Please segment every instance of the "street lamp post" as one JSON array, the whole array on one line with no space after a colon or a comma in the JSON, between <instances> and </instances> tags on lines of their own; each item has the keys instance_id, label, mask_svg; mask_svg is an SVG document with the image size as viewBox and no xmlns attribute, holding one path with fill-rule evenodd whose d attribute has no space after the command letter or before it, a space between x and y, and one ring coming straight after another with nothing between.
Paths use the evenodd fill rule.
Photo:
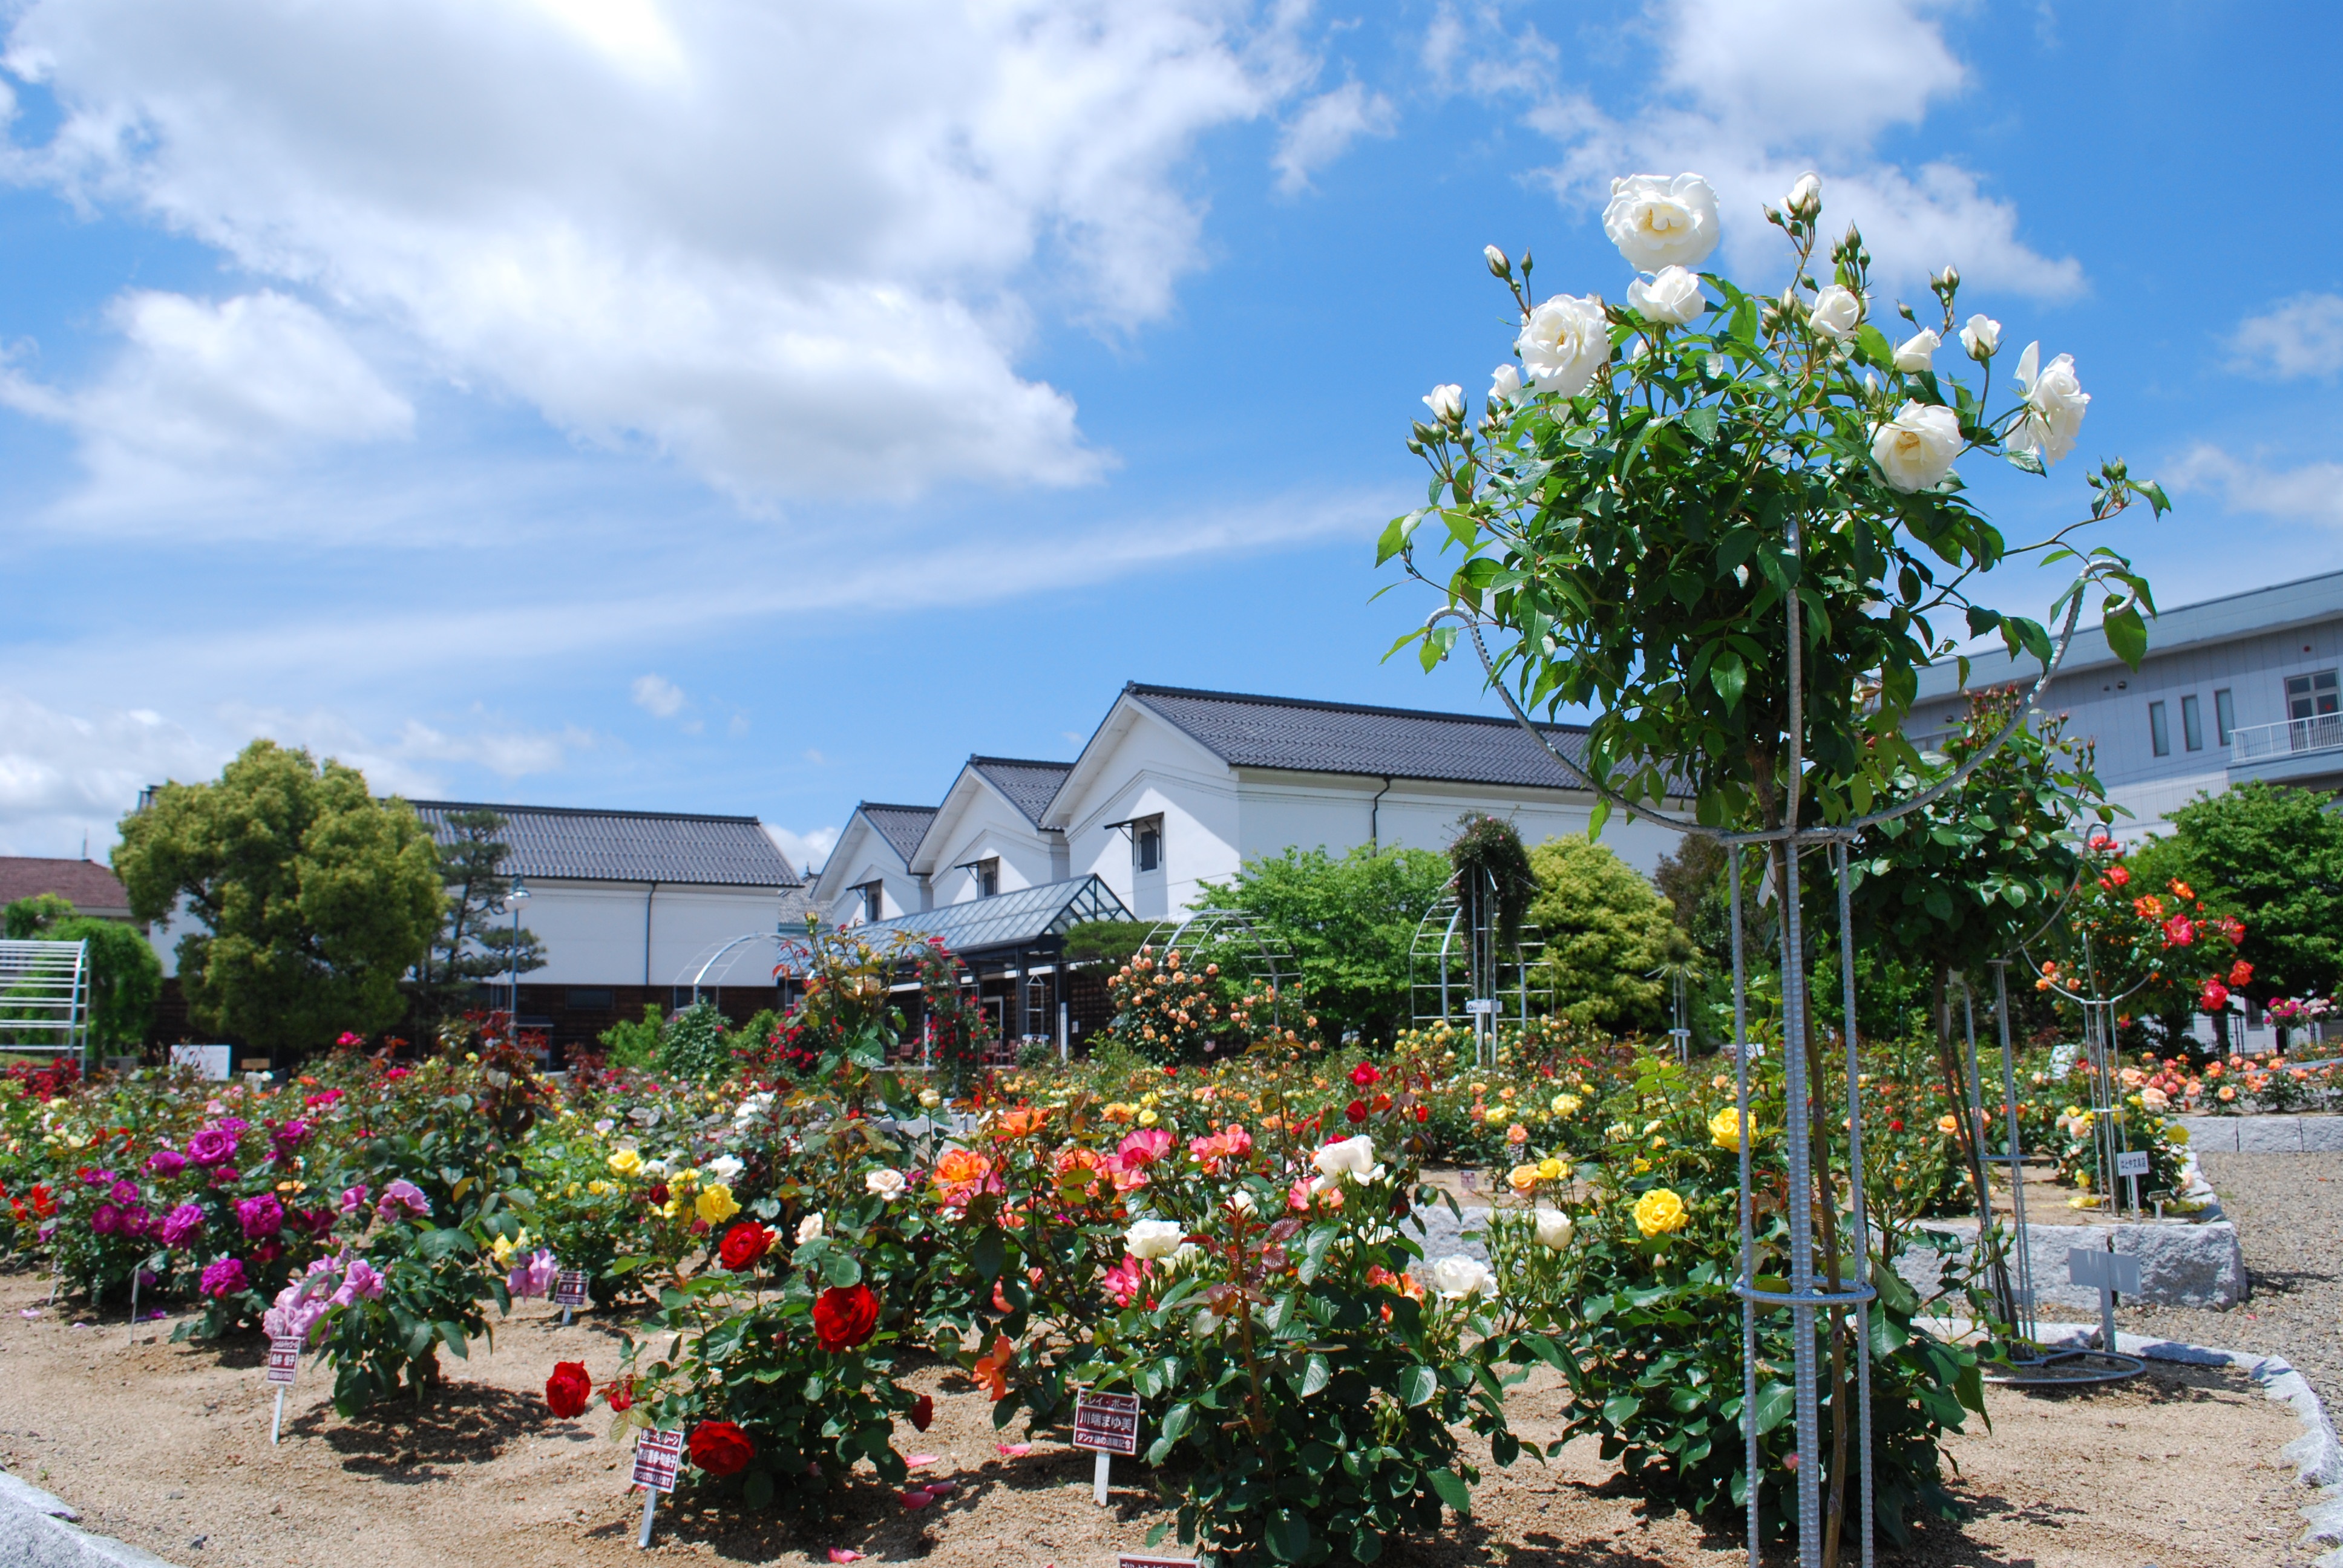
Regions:
<instances>
[{"instance_id":1,"label":"street lamp post","mask_svg":"<svg viewBox=\"0 0 2343 1568\"><path fill-rule=\"evenodd\" d=\"M518 960L520 954L520 906L530 895L521 876L517 872L506 900L512 911L513 935L509 954L510 976L508 1040L517 1050L518 1041Z\"/></svg>"}]
</instances>

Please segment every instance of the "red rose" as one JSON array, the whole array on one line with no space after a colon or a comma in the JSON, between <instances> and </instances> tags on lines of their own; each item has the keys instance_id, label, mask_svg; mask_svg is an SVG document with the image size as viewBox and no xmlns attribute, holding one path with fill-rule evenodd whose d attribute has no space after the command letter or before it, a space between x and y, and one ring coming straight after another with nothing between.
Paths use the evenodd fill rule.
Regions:
<instances>
[{"instance_id":1,"label":"red rose","mask_svg":"<svg viewBox=\"0 0 2343 1568\"><path fill-rule=\"evenodd\" d=\"M1363 1060L1351 1071L1350 1078L1354 1086L1362 1088L1372 1086L1380 1081L1381 1075L1373 1066Z\"/></svg>"},{"instance_id":2,"label":"red rose","mask_svg":"<svg viewBox=\"0 0 2343 1568\"><path fill-rule=\"evenodd\" d=\"M578 1418L586 1411L593 1391L591 1380L584 1363L577 1362L558 1362L546 1385L547 1402L554 1416L566 1420Z\"/></svg>"},{"instance_id":3,"label":"red rose","mask_svg":"<svg viewBox=\"0 0 2343 1568\"><path fill-rule=\"evenodd\" d=\"M875 1330L880 1313L880 1301L866 1285L858 1284L851 1287L829 1289L817 1298L812 1312L818 1342L825 1351L837 1352L852 1349L869 1341Z\"/></svg>"},{"instance_id":4,"label":"red rose","mask_svg":"<svg viewBox=\"0 0 2343 1568\"><path fill-rule=\"evenodd\" d=\"M1419 1124L1428 1122L1430 1116L1430 1110L1428 1106L1420 1105L1415 1108L1415 1119Z\"/></svg>"},{"instance_id":5,"label":"red rose","mask_svg":"<svg viewBox=\"0 0 2343 1568\"><path fill-rule=\"evenodd\" d=\"M719 1479L734 1475L745 1469L755 1456L755 1448L746 1431L728 1421L709 1421L699 1423L689 1434L688 1445L693 1463L706 1473Z\"/></svg>"},{"instance_id":6,"label":"red rose","mask_svg":"<svg viewBox=\"0 0 2343 1568\"><path fill-rule=\"evenodd\" d=\"M917 1431L924 1432L930 1426L934 1413L934 1402L930 1395L921 1394L909 1412L909 1418Z\"/></svg>"},{"instance_id":7,"label":"red rose","mask_svg":"<svg viewBox=\"0 0 2343 1568\"><path fill-rule=\"evenodd\" d=\"M773 1233L763 1225L753 1222L735 1224L725 1235L719 1246L719 1260L725 1270L741 1271L751 1268L767 1251L772 1243Z\"/></svg>"},{"instance_id":8,"label":"red rose","mask_svg":"<svg viewBox=\"0 0 2343 1568\"><path fill-rule=\"evenodd\" d=\"M630 1378L614 1381L603 1390L603 1395L609 1408L615 1412L622 1412L630 1408L635 1400L634 1381Z\"/></svg>"},{"instance_id":9,"label":"red rose","mask_svg":"<svg viewBox=\"0 0 2343 1568\"><path fill-rule=\"evenodd\" d=\"M1367 1119L1369 1112L1367 1106L1363 1101L1353 1099L1345 1109L1345 1115L1348 1121L1353 1124L1362 1123Z\"/></svg>"}]
</instances>

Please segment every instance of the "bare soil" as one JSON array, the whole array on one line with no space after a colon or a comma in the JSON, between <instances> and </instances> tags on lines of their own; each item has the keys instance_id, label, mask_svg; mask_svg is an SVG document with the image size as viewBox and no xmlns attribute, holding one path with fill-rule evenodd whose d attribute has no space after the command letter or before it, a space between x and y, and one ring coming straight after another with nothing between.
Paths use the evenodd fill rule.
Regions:
<instances>
[{"instance_id":1,"label":"bare soil","mask_svg":"<svg viewBox=\"0 0 2343 1568\"><path fill-rule=\"evenodd\" d=\"M169 1321L129 1326L118 1315L86 1327L46 1307L44 1281L0 1275L0 1465L80 1508L84 1524L194 1568L417 1568L444 1563L518 1568L669 1562L827 1563L831 1547L941 1565L1108 1565L1168 1517L1137 1462L1118 1461L1110 1508L1091 1503L1091 1459L1043 1438L1023 1457L998 1452L1026 1434L992 1429L988 1402L955 1373L932 1371L918 1381L938 1395L934 1427L900 1434L903 1452L933 1455L921 1473L956 1481L953 1492L915 1513L874 1483L853 1496L843 1519L812 1529L684 1501L663 1503L652 1553L634 1550L640 1495L628 1491L622 1452L602 1436L608 1416L563 1422L546 1412L541 1384L557 1359L583 1360L598 1376L615 1369L619 1327L590 1314L565 1331L557 1312L533 1303L458 1363L430 1404L347 1423L331 1412L324 1372L307 1364L288 1401L284 1442L269 1446L270 1398L259 1345L171 1345ZM2235 1372L2162 1365L2132 1384L2052 1395L1992 1391L1993 1428L1952 1440L1967 1522L1926 1528L1915 1551L1884 1559L1947 1568L1958 1564L2277 1568L2308 1563L2297 1510L2311 1500L2276 1456L2298 1430L2290 1415ZM1386 1555L1397 1568L1503 1563L1516 1568L1724 1563L1742 1560L1734 1522L1718 1531L1625 1495L1589 1440L1578 1440L1550 1464L1487 1468L1472 1517ZM1541 1442L1556 1434L1562 1396L1551 1379L1527 1384L1513 1402L1516 1432Z\"/></svg>"}]
</instances>

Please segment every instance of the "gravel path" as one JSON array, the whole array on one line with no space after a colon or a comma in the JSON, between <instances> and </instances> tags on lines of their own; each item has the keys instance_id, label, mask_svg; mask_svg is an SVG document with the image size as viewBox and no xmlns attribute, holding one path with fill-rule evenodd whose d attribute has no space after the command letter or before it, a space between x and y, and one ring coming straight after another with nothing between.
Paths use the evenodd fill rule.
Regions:
<instances>
[{"instance_id":1,"label":"gravel path","mask_svg":"<svg viewBox=\"0 0 2343 1568\"><path fill-rule=\"evenodd\" d=\"M2332 1419L2343 1421L2343 1153L2205 1153L2199 1161L2237 1229L2251 1282L2248 1300L2227 1312L2160 1306L2120 1309L2117 1314L2120 1331L2200 1344L2282 1355L2313 1384ZM2095 1320L2095 1314L2054 1308L2042 1315L2066 1321Z\"/></svg>"}]
</instances>

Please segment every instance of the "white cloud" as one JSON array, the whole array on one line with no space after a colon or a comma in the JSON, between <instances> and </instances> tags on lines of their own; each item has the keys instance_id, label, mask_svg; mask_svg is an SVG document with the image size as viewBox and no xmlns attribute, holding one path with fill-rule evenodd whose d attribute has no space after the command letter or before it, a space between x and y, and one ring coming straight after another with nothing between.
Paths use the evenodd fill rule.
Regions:
<instances>
[{"instance_id":1,"label":"white cloud","mask_svg":"<svg viewBox=\"0 0 2343 1568\"><path fill-rule=\"evenodd\" d=\"M2287 299L2268 313L2244 320L2231 339L2233 367L2281 379L2312 376L2332 379L2343 364L2343 297L2333 294L2307 293Z\"/></svg>"},{"instance_id":2,"label":"white cloud","mask_svg":"<svg viewBox=\"0 0 2343 1568\"><path fill-rule=\"evenodd\" d=\"M1652 100L1634 113L1615 116L1567 82L1551 45L1528 28L1510 34L1496 9L1444 10L1426 35L1425 65L1434 85L1503 101L1526 100L1524 121L1564 145L1561 164L1543 173L1563 198L1588 210L1600 206L1614 175L1695 170L1719 191L1726 252L1738 268L1762 277L1781 270L1787 252L1761 213L1810 167L1824 176L1826 230L1859 224L1883 288L1919 294L1928 272L1954 263L1969 284L2056 300L2085 288L2080 263L2039 253L2019 237L2016 208L1991 195L1976 173L1947 158L1909 166L1879 158L1874 143L1893 127L1920 125L1933 106L1960 91L1968 75L1935 19L1944 0L1648 0L1641 31L1656 52ZM1571 280L1570 287L1604 287L1600 280Z\"/></svg>"},{"instance_id":3,"label":"white cloud","mask_svg":"<svg viewBox=\"0 0 2343 1568\"><path fill-rule=\"evenodd\" d=\"M763 825L766 832L793 866L800 869L820 869L840 838L840 829L834 827L822 827L802 834L768 822Z\"/></svg>"},{"instance_id":4,"label":"white cloud","mask_svg":"<svg viewBox=\"0 0 2343 1568\"><path fill-rule=\"evenodd\" d=\"M188 492L331 446L406 437L415 417L409 401L385 383L324 317L301 300L266 289L211 303L168 291L131 290L113 300L106 315L125 338L125 347L94 383L75 392L52 389L15 370L0 372L0 402L75 430L94 483L83 509L107 512L151 504L185 505Z\"/></svg>"},{"instance_id":5,"label":"white cloud","mask_svg":"<svg viewBox=\"0 0 2343 1568\"><path fill-rule=\"evenodd\" d=\"M141 788L172 779L189 779L212 776L230 753L147 709L103 709L85 716L57 711L17 692L0 690L0 853L76 856L86 833L94 859L103 859L115 837L115 824L135 805Z\"/></svg>"},{"instance_id":6,"label":"white cloud","mask_svg":"<svg viewBox=\"0 0 2343 1568\"><path fill-rule=\"evenodd\" d=\"M655 673L647 673L637 678L630 688L633 702L658 719L671 719L684 708L688 699L680 688Z\"/></svg>"},{"instance_id":7,"label":"white cloud","mask_svg":"<svg viewBox=\"0 0 2343 1568\"><path fill-rule=\"evenodd\" d=\"M46 144L16 158L16 172L92 205L126 204L268 276L297 282L350 317L401 331L447 377L519 397L580 440L663 454L746 501L809 495L913 496L946 479L1065 486L1094 478L1108 460L1082 441L1069 397L1015 370L1038 283L1071 297L1073 314L1121 334L1159 317L1200 258L1201 205L1182 186L1188 150L1202 132L1267 113L1302 75L1283 21L1252 29L1236 0L968 5L929 0L779 8L734 0L683 7L635 0L357 0L330 5L214 0L34 0L9 29L9 68L53 88L65 117Z\"/></svg>"},{"instance_id":8,"label":"white cloud","mask_svg":"<svg viewBox=\"0 0 2343 1568\"><path fill-rule=\"evenodd\" d=\"M1359 82L1353 81L1312 99L1282 130L1272 163L1281 190L1292 195L1309 187L1311 175L1336 161L1360 136L1390 136L1395 133L1398 116L1390 100L1379 93L1370 94Z\"/></svg>"},{"instance_id":9,"label":"white cloud","mask_svg":"<svg viewBox=\"0 0 2343 1568\"><path fill-rule=\"evenodd\" d=\"M589 748L596 742L592 733L572 726L558 733L518 729L478 731L454 736L411 719L406 724L392 753L397 760L415 759L476 764L508 779L527 775L555 772L565 767L572 751Z\"/></svg>"},{"instance_id":10,"label":"white cloud","mask_svg":"<svg viewBox=\"0 0 2343 1568\"><path fill-rule=\"evenodd\" d=\"M2259 514L2288 521L2343 528L2343 463L2319 460L2280 470L2255 459L2241 459L2212 445L2199 443L2166 468L2163 477L2169 488L2177 491L2218 492L2227 511Z\"/></svg>"}]
</instances>

